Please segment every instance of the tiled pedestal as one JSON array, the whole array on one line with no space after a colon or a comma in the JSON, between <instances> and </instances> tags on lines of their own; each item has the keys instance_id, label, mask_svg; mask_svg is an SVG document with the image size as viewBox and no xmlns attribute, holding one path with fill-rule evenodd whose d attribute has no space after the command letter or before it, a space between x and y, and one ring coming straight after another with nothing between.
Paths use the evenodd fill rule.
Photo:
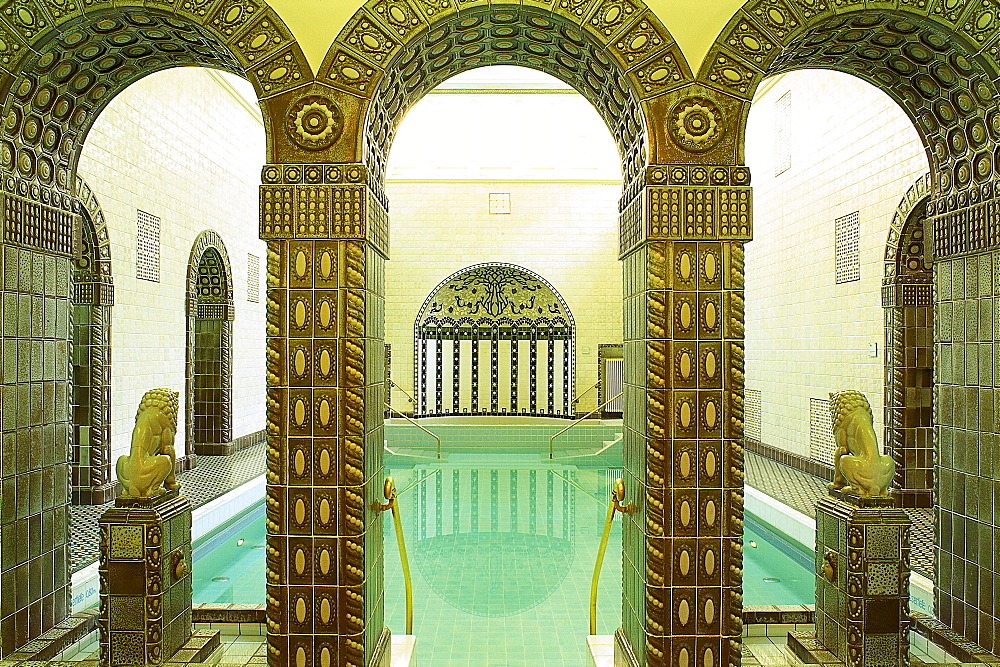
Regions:
<instances>
[{"instance_id":1,"label":"tiled pedestal","mask_svg":"<svg viewBox=\"0 0 1000 667\"><path fill-rule=\"evenodd\" d=\"M891 498L863 499L834 492L817 503L816 566L816 639L848 667L902 667L907 664L909 620L908 612L909 548L910 519L902 509L895 508Z\"/></svg>"},{"instance_id":2,"label":"tiled pedestal","mask_svg":"<svg viewBox=\"0 0 1000 667\"><path fill-rule=\"evenodd\" d=\"M189 501L174 491L152 499L117 499L115 506L107 510L100 520L101 542L100 577L101 581L100 622L102 664L111 666L159 664L166 662L192 635L191 532L191 506Z\"/></svg>"}]
</instances>

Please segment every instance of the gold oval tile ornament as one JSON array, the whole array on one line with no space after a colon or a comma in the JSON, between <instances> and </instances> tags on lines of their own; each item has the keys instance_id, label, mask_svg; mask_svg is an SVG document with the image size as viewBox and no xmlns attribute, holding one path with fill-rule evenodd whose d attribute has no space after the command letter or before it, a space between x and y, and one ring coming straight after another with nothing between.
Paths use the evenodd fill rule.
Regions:
<instances>
[{"instance_id":1,"label":"gold oval tile ornament","mask_svg":"<svg viewBox=\"0 0 1000 667\"><path fill-rule=\"evenodd\" d=\"M300 249L296 254L294 266L295 274L298 279L304 279L308 269L308 257L305 251Z\"/></svg>"},{"instance_id":2,"label":"gold oval tile ornament","mask_svg":"<svg viewBox=\"0 0 1000 667\"><path fill-rule=\"evenodd\" d=\"M609 24L617 21L620 17L622 12L621 7L617 5L612 5L605 13L604 18L604 22Z\"/></svg>"},{"instance_id":3,"label":"gold oval tile ornament","mask_svg":"<svg viewBox=\"0 0 1000 667\"><path fill-rule=\"evenodd\" d=\"M703 274L706 280L713 283L716 279L718 274L718 265L715 253L705 253L702 261L703 267Z\"/></svg>"},{"instance_id":4,"label":"gold oval tile ornament","mask_svg":"<svg viewBox=\"0 0 1000 667\"><path fill-rule=\"evenodd\" d=\"M637 51L645 47L649 40L645 34L640 34L633 39L629 44L629 49L633 51Z\"/></svg>"},{"instance_id":5,"label":"gold oval tile ornament","mask_svg":"<svg viewBox=\"0 0 1000 667\"><path fill-rule=\"evenodd\" d=\"M685 301L680 304L679 310L678 321L681 328L688 331L691 327L693 318L692 307L690 303Z\"/></svg>"},{"instance_id":6,"label":"gold oval tile ornament","mask_svg":"<svg viewBox=\"0 0 1000 667\"><path fill-rule=\"evenodd\" d=\"M299 427L304 426L306 417L306 406L303 399L297 399L293 409L293 420L295 425Z\"/></svg>"},{"instance_id":7,"label":"gold oval tile ornament","mask_svg":"<svg viewBox=\"0 0 1000 667\"><path fill-rule=\"evenodd\" d=\"M705 424L710 429L715 429L718 425L718 411L714 401L710 401L706 403L705 410Z\"/></svg>"},{"instance_id":8,"label":"gold oval tile ornament","mask_svg":"<svg viewBox=\"0 0 1000 667\"><path fill-rule=\"evenodd\" d=\"M691 427L692 415L692 409L689 401L682 401L679 407L679 424L682 428L687 429Z\"/></svg>"},{"instance_id":9,"label":"gold oval tile ornament","mask_svg":"<svg viewBox=\"0 0 1000 667\"><path fill-rule=\"evenodd\" d=\"M714 574L715 566L715 555L713 549L707 549L704 558L704 562L706 573L710 576Z\"/></svg>"},{"instance_id":10,"label":"gold oval tile ornament","mask_svg":"<svg viewBox=\"0 0 1000 667\"><path fill-rule=\"evenodd\" d=\"M333 262L333 257L330 251L326 250L321 255L319 265L320 277L325 280L330 280L332 277L334 263Z\"/></svg>"},{"instance_id":11,"label":"gold oval tile ornament","mask_svg":"<svg viewBox=\"0 0 1000 667\"><path fill-rule=\"evenodd\" d=\"M306 514L305 502L300 498L296 500L294 508L294 516L296 523L300 525L304 523Z\"/></svg>"},{"instance_id":12,"label":"gold oval tile ornament","mask_svg":"<svg viewBox=\"0 0 1000 667\"><path fill-rule=\"evenodd\" d=\"M325 476L330 473L331 463L331 456L328 449L324 449L320 451L319 464L321 474Z\"/></svg>"},{"instance_id":13,"label":"gold oval tile ornament","mask_svg":"<svg viewBox=\"0 0 1000 667\"><path fill-rule=\"evenodd\" d=\"M691 459L690 455L686 450L681 455L679 463L680 473L683 478L689 477L691 473Z\"/></svg>"},{"instance_id":14,"label":"gold oval tile ornament","mask_svg":"<svg viewBox=\"0 0 1000 667\"><path fill-rule=\"evenodd\" d=\"M678 658L678 667L690 667L690 656L687 648L683 648L679 651Z\"/></svg>"},{"instance_id":15,"label":"gold oval tile ornament","mask_svg":"<svg viewBox=\"0 0 1000 667\"><path fill-rule=\"evenodd\" d=\"M332 370L332 355L328 349L322 349L319 354L319 366L320 374L325 377L329 376Z\"/></svg>"},{"instance_id":16,"label":"gold oval tile ornament","mask_svg":"<svg viewBox=\"0 0 1000 667\"><path fill-rule=\"evenodd\" d=\"M329 426L332 418L332 412L329 399L324 398L319 402L318 414L320 425L325 428Z\"/></svg>"},{"instance_id":17,"label":"gold oval tile ornament","mask_svg":"<svg viewBox=\"0 0 1000 667\"><path fill-rule=\"evenodd\" d=\"M690 570L690 556L688 550L685 549L681 551L679 558L679 564L680 572L682 576L687 576Z\"/></svg>"},{"instance_id":18,"label":"gold oval tile ornament","mask_svg":"<svg viewBox=\"0 0 1000 667\"><path fill-rule=\"evenodd\" d=\"M712 302L708 302L705 307L705 325L710 330L714 330L718 324L718 311L716 305Z\"/></svg>"},{"instance_id":19,"label":"gold oval tile ornament","mask_svg":"<svg viewBox=\"0 0 1000 667\"><path fill-rule=\"evenodd\" d=\"M305 621L306 615L307 610L305 601L303 597L296 598L295 607L295 611L296 619L299 623L303 623Z\"/></svg>"},{"instance_id":20,"label":"gold oval tile ornament","mask_svg":"<svg viewBox=\"0 0 1000 667\"><path fill-rule=\"evenodd\" d=\"M690 612L689 605L686 599L682 599L678 606L678 619L682 626L686 626L689 620L690 616Z\"/></svg>"},{"instance_id":21,"label":"gold oval tile ornament","mask_svg":"<svg viewBox=\"0 0 1000 667\"><path fill-rule=\"evenodd\" d=\"M690 253L686 252L682 252L679 257L678 270L679 268L679 275L682 280L686 282L690 281L693 274L693 262Z\"/></svg>"},{"instance_id":22,"label":"gold oval tile ornament","mask_svg":"<svg viewBox=\"0 0 1000 667\"><path fill-rule=\"evenodd\" d=\"M306 563L305 554L304 550L300 548L296 550L294 561L297 574L302 575L305 571L305 567Z\"/></svg>"},{"instance_id":23,"label":"gold oval tile ornament","mask_svg":"<svg viewBox=\"0 0 1000 667\"><path fill-rule=\"evenodd\" d=\"M705 356L705 373L708 378L715 378L718 370L717 357L714 351L708 351Z\"/></svg>"},{"instance_id":24,"label":"gold oval tile ornament","mask_svg":"<svg viewBox=\"0 0 1000 667\"><path fill-rule=\"evenodd\" d=\"M295 353L293 359L293 366L295 374L300 377L305 374L306 360L305 350L299 349Z\"/></svg>"},{"instance_id":25,"label":"gold oval tile ornament","mask_svg":"<svg viewBox=\"0 0 1000 667\"><path fill-rule=\"evenodd\" d=\"M321 550L319 560L320 572L324 575L328 575L330 571L331 563L331 556L329 550L325 548Z\"/></svg>"},{"instance_id":26,"label":"gold oval tile ornament","mask_svg":"<svg viewBox=\"0 0 1000 667\"><path fill-rule=\"evenodd\" d=\"M707 524L710 526L714 526L717 516L717 509L714 500L710 500L706 503L706 507L705 511Z\"/></svg>"},{"instance_id":27,"label":"gold oval tile ornament","mask_svg":"<svg viewBox=\"0 0 1000 667\"><path fill-rule=\"evenodd\" d=\"M704 655L704 667L715 667L714 656L714 651L710 648L706 648Z\"/></svg>"},{"instance_id":28,"label":"gold oval tile ornament","mask_svg":"<svg viewBox=\"0 0 1000 667\"><path fill-rule=\"evenodd\" d=\"M683 380L689 380L692 375L692 362L691 355L687 350L680 353L679 368L680 375Z\"/></svg>"},{"instance_id":29,"label":"gold oval tile ornament","mask_svg":"<svg viewBox=\"0 0 1000 667\"><path fill-rule=\"evenodd\" d=\"M389 13L393 21L401 24L406 23L406 15L399 7L395 5L391 5L389 8Z\"/></svg>"},{"instance_id":30,"label":"gold oval tile ornament","mask_svg":"<svg viewBox=\"0 0 1000 667\"><path fill-rule=\"evenodd\" d=\"M691 522L691 507L689 501L683 500L680 506L680 518L681 522L684 527L688 527Z\"/></svg>"},{"instance_id":31,"label":"gold oval tile ornament","mask_svg":"<svg viewBox=\"0 0 1000 667\"><path fill-rule=\"evenodd\" d=\"M307 667L306 654L305 650L301 645L296 651L296 667Z\"/></svg>"},{"instance_id":32,"label":"gold oval tile ornament","mask_svg":"<svg viewBox=\"0 0 1000 667\"><path fill-rule=\"evenodd\" d=\"M320 305L319 312L319 323L322 328L325 329L329 328L332 320L332 308L329 300L323 300Z\"/></svg>"},{"instance_id":33,"label":"gold oval tile ornament","mask_svg":"<svg viewBox=\"0 0 1000 667\"><path fill-rule=\"evenodd\" d=\"M328 498L323 498L320 503L319 510L319 514L320 522L325 525L330 522L331 514L331 506Z\"/></svg>"},{"instance_id":34,"label":"gold oval tile ornament","mask_svg":"<svg viewBox=\"0 0 1000 667\"><path fill-rule=\"evenodd\" d=\"M716 472L716 456L714 452L710 451L705 455L705 471L708 477L714 477Z\"/></svg>"},{"instance_id":35,"label":"gold oval tile ornament","mask_svg":"<svg viewBox=\"0 0 1000 667\"><path fill-rule=\"evenodd\" d=\"M305 456L303 450L299 449L295 451L294 460L294 468L297 476L303 476L305 469Z\"/></svg>"},{"instance_id":36,"label":"gold oval tile ornament","mask_svg":"<svg viewBox=\"0 0 1000 667\"><path fill-rule=\"evenodd\" d=\"M704 617L706 624L713 624L715 617L715 608L714 601L710 598L705 601L704 610Z\"/></svg>"},{"instance_id":37,"label":"gold oval tile ornament","mask_svg":"<svg viewBox=\"0 0 1000 667\"><path fill-rule=\"evenodd\" d=\"M299 299L295 304L293 313L294 323L297 328L303 328L306 323L307 312L305 302Z\"/></svg>"},{"instance_id":38,"label":"gold oval tile ornament","mask_svg":"<svg viewBox=\"0 0 1000 667\"><path fill-rule=\"evenodd\" d=\"M321 667L330 667L331 663L331 653L329 647L323 647L320 654L320 663Z\"/></svg>"},{"instance_id":39,"label":"gold oval tile ornament","mask_svg":"<svg viewBox=\"0 0 1000 667\"><path fill-rule=\"evenodd\" d=\"M328 624L331 618L332 614L332 608L329 599L324 597L321 601L320 606L320 619L323 624Z\"/></svg>"}]
</instances>

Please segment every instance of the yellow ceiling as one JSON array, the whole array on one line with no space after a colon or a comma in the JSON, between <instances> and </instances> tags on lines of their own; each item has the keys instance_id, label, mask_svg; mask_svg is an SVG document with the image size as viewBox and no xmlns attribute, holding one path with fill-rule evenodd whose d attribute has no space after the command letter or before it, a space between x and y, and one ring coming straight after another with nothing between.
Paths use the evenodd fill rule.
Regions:
<instances>
[{"instance_id":1,"label":"yellow ceiling","mask_svg":"<svg viewBox=\"0 0 1000 667\"><path fill-rule=\"evenodd\" d=\"M646 0L648 4L668 29L684 52L693 70L696 71L715 38L738 8L747 0ZM361 0L270 0L270 4L281 16L298 40L313 69L318 69L330 45L346 22L363 3Z\"/></svg>"}]
</instances>

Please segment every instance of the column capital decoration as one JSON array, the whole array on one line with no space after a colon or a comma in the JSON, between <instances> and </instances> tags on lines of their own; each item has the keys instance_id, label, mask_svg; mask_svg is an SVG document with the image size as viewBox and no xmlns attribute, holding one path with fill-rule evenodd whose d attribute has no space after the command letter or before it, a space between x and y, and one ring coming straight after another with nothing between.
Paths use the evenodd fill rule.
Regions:
<instances>
[{"instance_id":1,"label":"column capital decoration","mask_svg":"<svg viewBox=\"0 0 1000 667\"><path fill-rule=\"evenodd\" d=\"M688 241L722 240L745 241L752 240L752 195L749 169L741 165L656 165L647 167L645 183L628 201L623 200L620 209L620 253L624 257L642 242L653 240Z\"/></svg>"},{"instance_id":2,"label":"column capital decoration","mask_svg":"<svg viewBox=\"0 0 1000 667\"><path fill-rule=\"evenodd\" d=\"M371 181L368 169L361 163L342 164L266 164L262 170L262 184L260 188L260 238L264 240L292 239L352 239L368 241L384 256L388 257L388 204L381 188Z\"/></svg>"}]
</instances>

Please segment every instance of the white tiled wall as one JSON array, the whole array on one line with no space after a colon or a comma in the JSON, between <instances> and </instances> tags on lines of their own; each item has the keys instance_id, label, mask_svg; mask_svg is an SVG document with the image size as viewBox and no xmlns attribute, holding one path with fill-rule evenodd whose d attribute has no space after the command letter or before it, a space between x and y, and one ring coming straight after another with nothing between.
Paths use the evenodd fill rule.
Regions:
<instances>
[{"instance_id":1,"label":"white tiled wall","mask_svg":"<svg viewBox=\"0 0 1000 667\"><path fill-rule=\"evenodd\" d=\"M247 253L265 257L265 246L258 238L258 186L265 155L265 134L261 122L219 77L253 100L252 88L242 80L198 68L179 68L151 75L130 86L101 113L85 144L78 171L98 197L108 223L115 294L112 330L112 457L127 453L136 408L145 390L165 385L183 393L185 382L185 296L187 264L194 241L203 230L212 229L223 237L232 266L235 310L233 356L233 437L238 437L264 428L264 304L247 301ZM161 218L161 267L159 284L135 278L137 208ZM178 453L185 451L183 427L178 429ZM182 397L180 423L184 424Z\"/></svg>"},{"instance_id":2,"label":"white tiled wall","mask_svg":"<svg viewBox=\"0 0 1000 667\"><path fill-rule=\"evenodd\" d=\"M893 212L908 188L929 168L915 129L891 98L859 79L835 72L808 70L784 75L753 105L748 122L746 155L754 186L754 241L747 245L747 387L761 392L763 443L809 456L809 398L826 398L829 392L851 387L864 392L870 401L881 442L884 371L884 322L880 293L885 247ZM834 220L855 210L860 216L860 281L835 285ZM790 90L792 167L775 177L775 101ZM869 345L877 345L877 357L869 356Z\"/></svg>"}]
</instances>

